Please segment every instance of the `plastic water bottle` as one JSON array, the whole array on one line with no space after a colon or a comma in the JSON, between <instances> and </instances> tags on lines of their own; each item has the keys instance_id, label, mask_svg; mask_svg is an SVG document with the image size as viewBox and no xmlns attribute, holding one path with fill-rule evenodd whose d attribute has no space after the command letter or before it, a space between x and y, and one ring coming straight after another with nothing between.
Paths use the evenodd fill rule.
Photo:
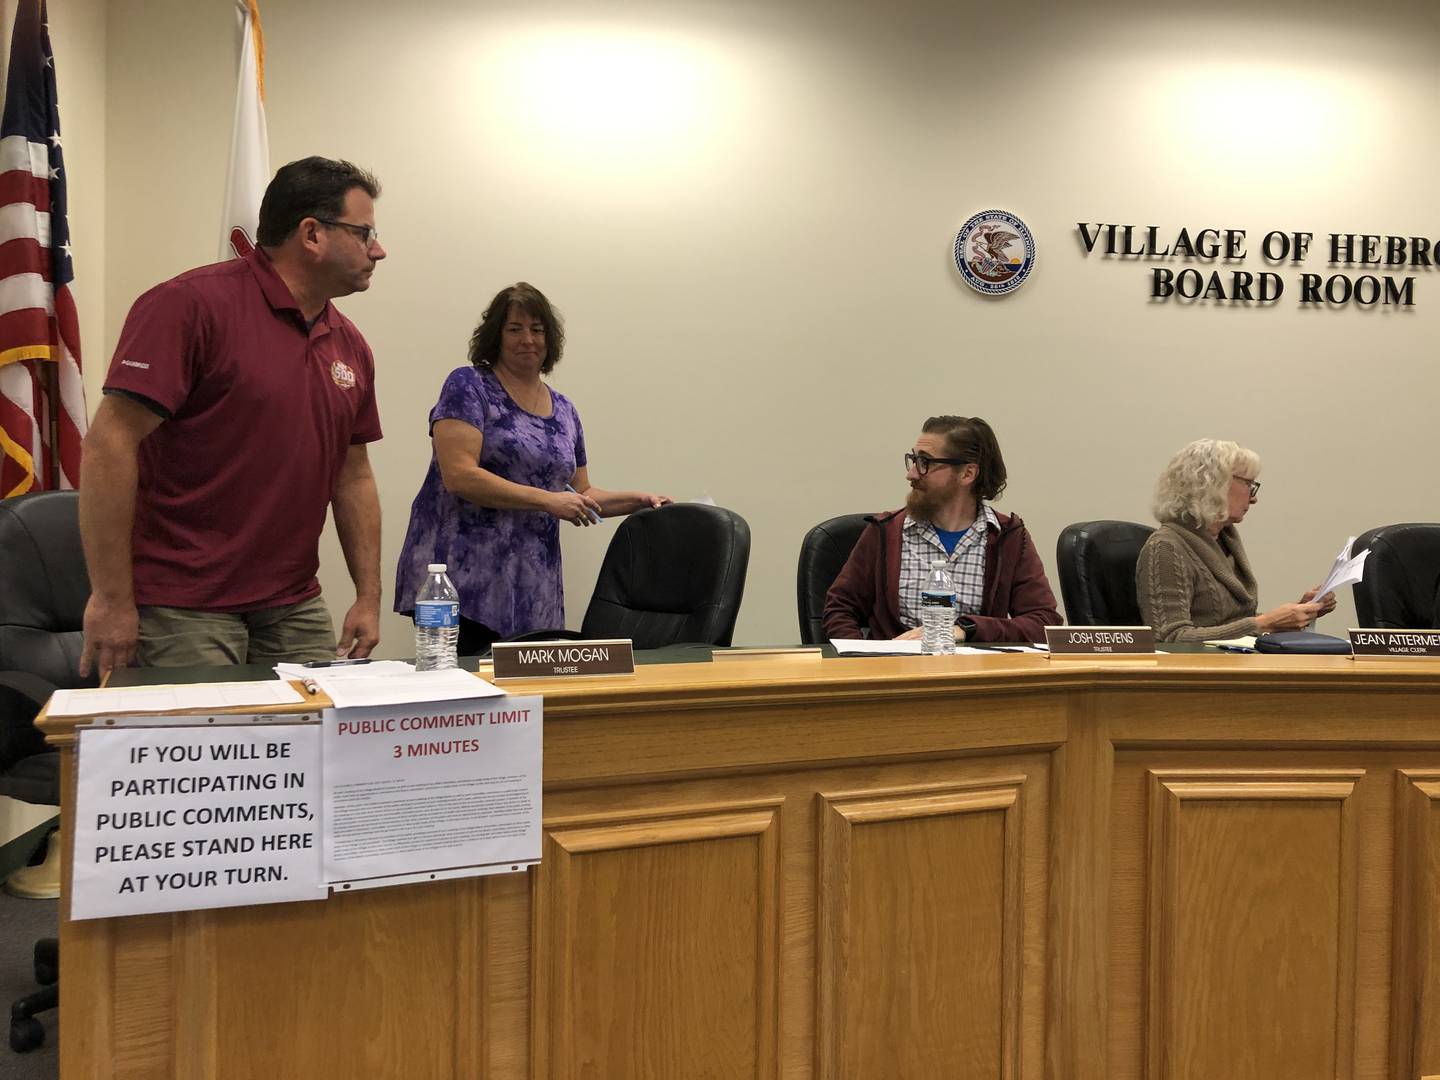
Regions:
<instances>
[{"instance_id":1,"label":"plastic water bottle","mask_svg":"<svg viewBox=\"0 0 1440 1080\"><path fill-rule=\"evenodd\" d=\"M436 563L427 565L427 579L417 594L414 613L416 658L414 667L418 671L440 670L457 667L457 645L459 625L459 611L458 594L446 571L446 564Z\"/></svg>"},{"instance_id":2,"label":"plastic water bottle","mask_svg":"<svg viewBox=\"0 0 1440 1080\"><path fill-rule=\"evenodd\" d=\"M931 570L921 594L922 650L924 654L951 654L955 652L954 630L957 602L954 585L947 568L946 560L936 559L931 562Z\"/></svg>"}]
</instances>

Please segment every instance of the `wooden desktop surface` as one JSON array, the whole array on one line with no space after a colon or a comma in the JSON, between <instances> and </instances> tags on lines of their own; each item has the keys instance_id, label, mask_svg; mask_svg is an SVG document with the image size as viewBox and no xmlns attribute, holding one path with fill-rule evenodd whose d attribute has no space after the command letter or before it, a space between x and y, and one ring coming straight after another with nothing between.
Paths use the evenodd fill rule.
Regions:
<instances>
[{"instance_id":1,"label":"wooden desktop surface","mask_svg":"<svg viewBox=\"0 0 1440 1080\"><path fill-rule=\"evenodd\" d=\"M731 1077L1055 1080L1417 1080L1440 1069L1440 662L1358 662L1342 657L1187 655L1104 663L1005 654L948 658L780 659L641 667L633 677L506 685L546 695L543 865L525 874L384 889L311 902L62 924L62 1076L81 1078L654 1078ZM64 754L65 806L74 805L73 721L41 720Z\"/></svg>"}]
</instances>

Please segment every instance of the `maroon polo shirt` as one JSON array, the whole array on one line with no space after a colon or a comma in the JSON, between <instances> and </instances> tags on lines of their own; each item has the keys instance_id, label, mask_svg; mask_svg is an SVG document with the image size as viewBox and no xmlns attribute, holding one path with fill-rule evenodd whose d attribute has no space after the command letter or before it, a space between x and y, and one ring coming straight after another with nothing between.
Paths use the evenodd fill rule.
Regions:
<instances>
[{"instance_id":1,"label":"maroon polo shirt","mask_svg":"<svg viewBox=\"0 0 1440 1080\"><path fill-rule=\"evenodd\" d=\"M291 294L266 255L258 249L246 257L193 270L152 288L130 310L103 389L143 397L168 416L141 444L133 546L134 587L137 604L236 612L293 603L318 595L318 542L336 481L349 447L381 438L375 395L373 355L356 327L329 303L308 330Z\"/></svg>"}]
</instances>

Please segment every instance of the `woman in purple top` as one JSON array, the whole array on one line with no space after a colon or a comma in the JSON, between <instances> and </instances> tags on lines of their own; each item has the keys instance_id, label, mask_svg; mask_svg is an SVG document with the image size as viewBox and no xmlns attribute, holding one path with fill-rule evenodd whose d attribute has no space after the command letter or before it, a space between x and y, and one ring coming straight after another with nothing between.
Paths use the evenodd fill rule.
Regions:
<instances>
[{"instance_id":1,"label":"woman in purple top","mask_svg":"<svg viewBox=\"0 0 1440 1080\"><path fill-rule=\"evenodd\" d=\"M460 596L461 619L458 650L463 656L481 652L494 641L535 630L565 627L559 521L586 527L601 519L671 502L669 497L642 492L601 490L590 483L581 421L572 403L542 380L561 358L565 337L560 319L542 293L523 281L500 291L487 308L469 343L471 365L451 371L430 414L433 460L415 500L397 572L395 611L410 615L428 563L444 562Z\"/></svg>"}]
</instances>

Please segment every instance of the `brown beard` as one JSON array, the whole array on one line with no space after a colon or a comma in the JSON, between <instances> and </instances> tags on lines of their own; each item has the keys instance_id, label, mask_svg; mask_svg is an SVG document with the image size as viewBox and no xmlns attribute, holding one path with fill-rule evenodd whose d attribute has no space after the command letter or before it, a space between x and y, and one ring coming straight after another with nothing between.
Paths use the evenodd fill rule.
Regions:
<instances>
[{"instance_id":1,"label":"brown beard","mask_svg":"<svg viewBox=\"0 0 1440 1080\"><path fill-rule=\"evenodd\" d=\"M924 522L931 522L935 512L939 507L941 501L934 492L925 492L912 487L906 500L906 509L909 515L916 520Z\"/></svg>"}]
</instances>

